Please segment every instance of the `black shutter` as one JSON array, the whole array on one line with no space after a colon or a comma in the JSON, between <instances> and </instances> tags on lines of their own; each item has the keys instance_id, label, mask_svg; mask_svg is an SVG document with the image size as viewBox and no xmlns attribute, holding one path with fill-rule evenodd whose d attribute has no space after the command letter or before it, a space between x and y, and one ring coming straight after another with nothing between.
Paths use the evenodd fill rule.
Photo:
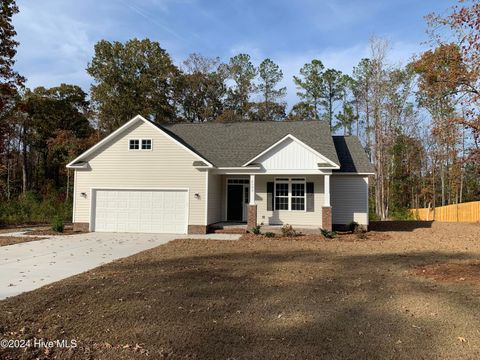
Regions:
<instances>
[{"instance_id":1,"label":"black shutter","mask_svg":"<svg viewBox=\"0 0 480 360\"><path fill-rule=\"evenodd\" d=\"M309 212L314 212L314 183L312 182L307 182L306 185L306 211Z\"/></svg>"},{"instance_id":2,"label":"black shutter","mask_svg":"<svg viewBox=\"0 0 480 360\"><path fill-rule=\"evenodd\" d=\"M274 199L273 195L274 191L274 182L267 182L267 211L273 211L273 205Z\"/></svg>"}]
</instances>

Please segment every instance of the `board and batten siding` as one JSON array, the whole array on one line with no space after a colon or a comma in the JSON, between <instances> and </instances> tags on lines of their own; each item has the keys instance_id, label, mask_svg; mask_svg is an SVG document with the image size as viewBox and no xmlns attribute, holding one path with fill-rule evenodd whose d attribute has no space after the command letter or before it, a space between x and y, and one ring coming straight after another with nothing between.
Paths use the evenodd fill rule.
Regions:
<instances>
[{"instance_id":1,"label":"board and batten siding","mask_svg":"<svg viewBox=\"0 0 480 360\"><path fill-rule=\"evenodd\" d=\"M221 175L214 175L209 172L208 177L208 186L209 190L208 193L207 220L207 224L212 224L223 220L222 206L223 196L223 188L222 184L224 181L224 177Z\"/></svg>"},{"instance_id":2,"label":"board and batten siding","mask_svg":"<svg viewBox=\"0 0 480 360\"><path fill-rule=\"evenodd\" d=\"M140 188L148 189L175 188L189 188L189 204L188 225L205 225L206 176L205 172L194 168L192 164L198 158L166 135L149 124L139 121L86 158L90 166L90 170L76 169L74 222L83 223L90 223L91 188L127 188L131 189ZM129 139L152 139L152 150L140 150L132 151L128 149ZM82 197L80 193L86 193L88 197ZM195 198L195 193L200 194L199 198Z\"/></svg>"},{"instance_id":3,"label":"board and batten siding","mask_svg":"<svg viewBox=\"0 0 480 360\"><path fill-rule=\"evenodd\" d=\"M318 162L326 162L323 158L319 156L302 144L292 139L288 138L263 155L253 162L261 164L262 167L268 170L305 170L318 169Z\"/></svg>"},{"instance_id":4,"label":"board and batten siding","mask_svg":"<svg viewBox=\"0 0 480 360\"><path fill-rule=\"evenodd\" d=\"M368 177L356 175L333 175L331 178L331 194L332 216L332 224L344 225L354 221L362 225L368 225Z\"/></svg>"},{"instance_id":5,"label":"board and batten siding","mask_svg":"<svg viewBox=\"0 0 480 360\"><path fill-rule=\"evenodd\" d=\"M305 178L307 182L314 182L314 212L300 211L291 211L285 210L267 211L267 182L274 182L275 178L279 178L293 177L291 176L284 176L278 175L276 176L262 175L255 178L256 188L256 195L255 199L257 206L257 221L260 225L262 223L265 225L274 225L289 224L293 226L315 226L322 227L322 212L323 196L324 180L323 175L292 176L296 178Z\"/></svg>"}]
</instances>

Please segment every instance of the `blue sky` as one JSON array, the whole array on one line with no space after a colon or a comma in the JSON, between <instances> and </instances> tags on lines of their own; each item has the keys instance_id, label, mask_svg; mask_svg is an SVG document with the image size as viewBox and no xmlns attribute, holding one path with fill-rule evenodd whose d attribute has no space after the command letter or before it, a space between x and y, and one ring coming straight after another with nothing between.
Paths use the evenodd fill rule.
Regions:
<instances>
[{"instance_id":1,"label":"blue sky","mask_svg":"<svg viewBox=\"0 0 480 360\"><path fill-rule=\"evenodd\" d=\"M149 38L159 42L170 54L177 65L190 53L197 52L207 56L218 56L225 61L231 56L241 52L250 53L256 65L267 56L281 66L285 77L283 83L288 89L287 100L290 106L296 101L295 88L291 79L303 64L314 58L322 60L326 67L333 67L348 73L361 58L368 56L368 40L373 35L385 37L391 42L390 61L395 64L404 63L426 46L421 44L427 39L425 32L426 28L423 16L432 11L443 13L457 1L434 0L261 0L40 0L17 0L21 12L13 19L21 45L18 49L16 69L28 79L27 86L55 86L63 82L78 84L88 91L91 81L85 69L93 54L94 44L101 39L125 41L131 38Z\"/></svg>"}]
</instances>

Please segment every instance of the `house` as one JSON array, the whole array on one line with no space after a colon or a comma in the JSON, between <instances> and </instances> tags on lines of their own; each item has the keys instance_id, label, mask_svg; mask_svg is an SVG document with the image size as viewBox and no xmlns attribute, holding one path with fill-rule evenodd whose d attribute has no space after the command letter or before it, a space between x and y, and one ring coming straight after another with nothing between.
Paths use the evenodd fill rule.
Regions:
<instances>
[{"instance_id":1,"label":"house","mask_svg":"<svg viewBox=\"0 0 480 360\"><path fill-rule=\"evenodd\" d=\"M368 176L373 174L373 168L358 139L353 136L332 136L327 124L321 121L216 123L159 125L137 116L69 163L67 167L74 170L74 191L73 220L75 229L115 232L206 233L210 225L220 222L246 222L249 229L258 224L273 225L290 224L296 227L315 227L329 229L353 222L368 226Z\"/></svg>"}]
</instances>

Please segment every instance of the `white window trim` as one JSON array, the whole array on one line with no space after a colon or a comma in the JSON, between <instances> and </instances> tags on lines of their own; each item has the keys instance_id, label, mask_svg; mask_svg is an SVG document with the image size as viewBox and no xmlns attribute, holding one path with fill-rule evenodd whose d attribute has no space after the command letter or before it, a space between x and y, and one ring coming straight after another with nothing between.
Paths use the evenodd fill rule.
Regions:
<instances>
[{"instance_id":1,"label":"white window trim","mask_svg":"<svg viewBox=\"0 0 480 360\"><path fill-rule=\"evenodd\" d=\"M144 138L140 139L140 150L145 151L152 151L153 149L153 139L149 138ZM142 149L142 141L150 141L150 149Z\"/></svg>"},{"instance_id":2,"label":"white window trim","mask_svg":"<svg viewBox=\"0 0 480 360\"><path fill-rule=\"evenodd\" d=\"M273 209L271 210L275 211L306 212L306 199L307 193L306 182L306 178L296 178L298 177L292 178L282 177L280 178L275 178L274 183L274 191L273 196L274 200ZM288 184L288 196L279 196L284 198L287 197L288 199L288 209L282 209L276 210L276 197L277 199L276 193L277 183ZM293 197L297 198L301 198L301 196L292 196L292 184L304 184L304 197L303 195L304 203L304 210L296 210L292 209L292 199Z\"/></svg>"},{"instance_id":3,"label":"white window trim","mask_svg":"<svg viewBox=\"0 0 480 360\"><path fill-rule=\"evenodd\" d=\"M153 139L151 138L129 138L127 144L129 152L130 151L136 152L139 151L153 151ZM150 149L142 149L142 141L144 140L150 140L151 145ZM133 140L138 140L139 142L139 148L137 149L131 149L130 146L130 141L132 141Z\"/></svg>"}]
</instances>

